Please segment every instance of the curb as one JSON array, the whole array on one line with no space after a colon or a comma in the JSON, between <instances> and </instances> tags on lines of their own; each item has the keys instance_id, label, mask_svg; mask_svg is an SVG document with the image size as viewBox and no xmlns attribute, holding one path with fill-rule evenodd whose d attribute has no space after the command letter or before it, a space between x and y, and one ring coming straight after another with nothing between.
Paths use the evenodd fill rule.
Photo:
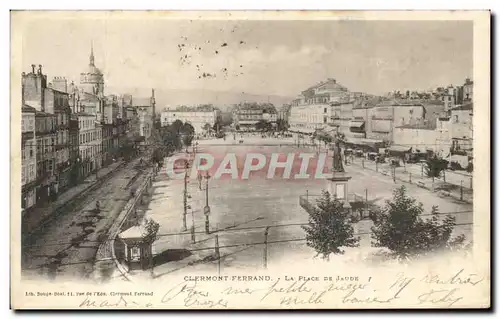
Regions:
<instances>
[{"instance_id":1,"label":"curb","mask_svg":"<svg viewBox=\"0 0 500 319\"><path fill-rule=\"evenodd\" d=\"M97 249L96 258L100 253L101 255L103 250L106 251L106 247L108 244L111 254L111 258L122 275L127 281L132 282L131 277L128 272L122 264L117 259L115 250L114 245L117 237L120 232L121 228L126 221L128 216L137 202L140 196L135 196L129 200L118 216L113 224L110 228L108 232L109 234L107 240L99 246L98 251ZM154 168L145 174L145 179L142 183L137 194L142 194L142 193L151 179L154 177ZM95 261L94 265L99 261Z\"/></svg>"},{"instance_id":2,"label":"curb","mask_svg":"<svg viewBox=\"0 0 500 319\"><path fill-rule=\"evenodd\" d=\"M424 182L419 181L410 183L409 181L402 179L396 177L396 179L404 183L417 186L417 187L431 191L436 193L439 197L444 198L452 198L461 202L469 204L474 204L471 201L463 199L462 200L456 195L452 193L451 192L449 196L440 196L437 191L435 191L431 188L427 187ZM373 171L373 172L388 176L390 174L385 174L385 171L377 171L365 166L364 168L363 166L356 163L352 163L355 165L362 168L362 169L367 170Z\"/></svg>"}]
</instances>

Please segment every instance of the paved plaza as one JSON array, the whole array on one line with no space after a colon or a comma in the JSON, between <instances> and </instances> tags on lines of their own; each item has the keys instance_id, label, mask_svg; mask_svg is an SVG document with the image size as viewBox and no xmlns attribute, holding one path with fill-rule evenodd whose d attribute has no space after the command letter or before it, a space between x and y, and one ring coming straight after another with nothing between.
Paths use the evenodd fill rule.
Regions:
<instances>
[{"instance_id":1,"label":"paved plaza","mask_svg":"<svg viewBox=\"0 0 500 319\"><path fill-rule=\"evenodd\" d=\"M307 194L312 198L328 187L328 180L302 179L304 180L284 179L279 176L269 179L264 172L258 172L246 180L226 178L217 179L209 178L210 234L205 234L205 217L202 211L206 201L205 195L206 180L189 179L187 185L190 208L187 217L187 231L183 231L183 203L184 179L170 179L161 171L153 186L154 192L145 214L160 223L159 238L154 244L153 253L157 256L154 270L145 272L137 271L131 273L132 276L161 278L168 277L168 274L198 271L211 271L218 267L210 257L214 254L217 234L221 257L221 268L228 270L242 270L261 269L264 265L264 244L266 227L270 226L268 233L267 264L274 265L289 261L305 260L315 257L315 252L305 244L305 233L301 228L308 220L308 214L299 204L299 196ZM393 189L405 185L410 195L423 203L426 212L430 212L433 205L438 206L441 213L455 213L457 225L453 235L465 234L469 238L472 233L472 205L450 198L442 198L435 192L398 180L394 183L393 178L356 165L347 165L346 170L352 178L349 183L349 192L364 196L368 195L368 200L380 205L392 196ZM227 140L206 140L198 144L198 152L212 154L216 159L228 153L235 153L237 156L259 152L270 158L270 154L309 153L317 151L309 147L297 148L292 141L287 146L276 139L253 138L251 143L235 144ZM352 256L357 256L360 251L370 250L370 225L364 221L355 226L356 232L366 234L361 236L362 247L349 250ZM192 239L191 228L193 224L195 231L195 243ZM329 154L326 163L332 163ZM277 169L277 175L284 171Z\"/></svg>"}]
</instances>

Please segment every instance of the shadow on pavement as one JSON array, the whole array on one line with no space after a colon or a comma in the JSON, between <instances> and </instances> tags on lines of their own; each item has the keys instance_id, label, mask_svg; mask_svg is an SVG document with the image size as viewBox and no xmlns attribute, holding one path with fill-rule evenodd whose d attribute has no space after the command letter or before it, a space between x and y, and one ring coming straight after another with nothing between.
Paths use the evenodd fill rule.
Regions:
<instances>
[{"instance_id":1,"label":"shadow on pavement","mask_svg":"<svg viewBox=\"0 0 500 319\"><path fill-rule=\"evenodd\" d=\"M168 262L177 261L184 259L192 255L192 254L189 250L183 249L167 249L161 253L154 256L153 261L154 266L156 267Z\"/></svg>"}]
</instances>

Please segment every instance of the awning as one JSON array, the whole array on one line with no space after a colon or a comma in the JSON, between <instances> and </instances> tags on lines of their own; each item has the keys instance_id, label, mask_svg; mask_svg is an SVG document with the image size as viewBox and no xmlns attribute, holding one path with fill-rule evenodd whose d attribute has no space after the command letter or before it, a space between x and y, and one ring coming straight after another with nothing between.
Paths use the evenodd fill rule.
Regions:
<instances>
[{"instance_id":1,"label":"awning","mask_svg":"<svg viewBox=\"0 0 500 319\"><path fill-rule=\"evenodd\" d=\"M398 152L411 152L412 147L401 145L393 145L388 148L389 151Z\"/></svg>"},{"instance_id":2,"label":"awning","mask_svg":"<svg viewBox=\"0 0 500 319\"><path fill-rule=\"evenodd\" d=\"M362 126L366 123L363 121L351 121L350 123L350 127L359 128L364 127Z\"/></svg>"},{"instance_id":3,"label":"awning","mask_svg":"<svg viewBox=\"0 0 500 319\"><path fill-rule=\"evenodd\" d=\"M313 134L315 131L315 129L303 128L299 128L298 131L299 133L308 134Z\"/></svg>"},{"instance_id":4,"label":"awning","mask_svg":"<svg viewBox=\"0 0 500 319\"><path fill-rule=\"evenodd\" d=\"M384 143L383 140L370 139L364 138L346 137L345 142L346 140L346 143L357 145L364 145L369 146L375 148L379 145L376 144L380 144Z\"/></svg>"}]
</instances>

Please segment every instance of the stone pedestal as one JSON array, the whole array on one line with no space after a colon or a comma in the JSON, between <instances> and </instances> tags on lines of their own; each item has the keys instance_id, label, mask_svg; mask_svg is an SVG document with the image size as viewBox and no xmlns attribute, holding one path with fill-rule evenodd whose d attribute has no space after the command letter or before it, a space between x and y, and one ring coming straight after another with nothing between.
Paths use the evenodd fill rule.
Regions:
<instances>
[{"instance_id":1,"label":"stone pedestal","mask_svg":"<svg viewBox=\"0 0 500 319\"><path fill-rule=\"evenodd\" d=\"M345 208L349 210L350 206L349 201L348 182L352 177L345 172L334 172L333 177L328 179L328 192L334 197L338 200L343 203Z\"/></svg>"}]
</instances>

